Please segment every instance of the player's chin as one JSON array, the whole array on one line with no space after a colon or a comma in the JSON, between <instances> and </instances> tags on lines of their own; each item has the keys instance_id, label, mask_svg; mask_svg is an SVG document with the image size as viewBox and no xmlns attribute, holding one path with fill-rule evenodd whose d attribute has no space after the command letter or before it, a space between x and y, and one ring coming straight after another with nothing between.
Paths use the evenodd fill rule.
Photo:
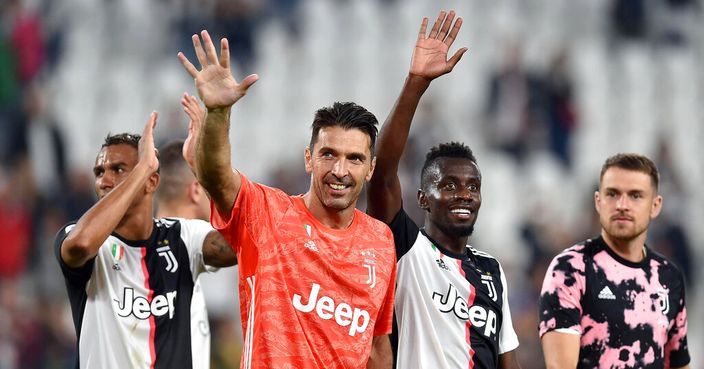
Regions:
<instances>
[{"instance_id":1,"label":"player's chin","mask_svg":"<svg viewBox=\"0 0 704 369\"><path fill-rule=\"evenodd\" d=\"M327 208L338 210L344 210L350 207L353 201L351 200L350 196L345 196L343 197L329 197L325 199L324 203Z\"/></svg>"}]
</instances>

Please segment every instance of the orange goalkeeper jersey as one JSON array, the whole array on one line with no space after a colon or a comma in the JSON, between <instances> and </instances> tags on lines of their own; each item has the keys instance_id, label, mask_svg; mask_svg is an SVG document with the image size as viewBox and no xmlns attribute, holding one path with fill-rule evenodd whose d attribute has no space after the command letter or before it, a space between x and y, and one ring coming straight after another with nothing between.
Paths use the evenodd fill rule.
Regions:
<instances>
[{"instance_id":1,"label":"orange goalkeeper jersey","mask_svg":"<svg viewBox=\"0 0 704 369\"><path fill-rule=\"evenodd\" d=\"M241 318L245 335L241 368L365 368L370 354L373 336L384 335L391 332L396 268L393 236L386 225L355 209L353 223L345 230L331 229L322 224L308 211L301 196L290 196L281 191L252 182L242 175L242 185L229 219L222 219L213 207L212 223L233 247L238 257Z\"/></svg>"}]
</instances>

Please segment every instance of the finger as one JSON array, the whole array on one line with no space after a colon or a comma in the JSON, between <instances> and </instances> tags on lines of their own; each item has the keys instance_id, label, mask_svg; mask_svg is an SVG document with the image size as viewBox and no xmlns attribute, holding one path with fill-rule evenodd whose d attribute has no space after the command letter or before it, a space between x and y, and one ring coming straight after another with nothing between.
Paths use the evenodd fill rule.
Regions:
<instances>
[{"instance_id":1,"label":"finger","mask_svg":"<svg viewBox=\"0 0 704 369\"><path fill-rule=\"evenodd\" d=\"M428 37L429 38L436 38L441 25L445 17L445 12L441 11L438 16L438 17L435 22Z\"/></svg>"},{"instance_id":2,"label":"finger","mask_svg":"<svg viewBox=\"0 0 704 369\"><path fill-rule=\"evenodd\" d=\"M444 40L448 32L453 21L455 16L455 12L454 11L450 11L447 16L443 23L440 31L437 37L438 40Z\"/></svg>"},{"instance_id":3,"label":"finger","mask_svg":"<svg viewBox=\"0 0 704 369\"><path fill-rule=\"evenodd\" d=\"M152 134L154 129L156 125L158 114L155 110L150 115L149 119L145 125L143 132L143 137L145 137Z\"/></svg>"},{"instance_id":4,"label":"finger","mask_svg":"<svg viewBox=\"0 0 704 369\"><path fill-rule=\"evenodd\" d=\"M448 61L449 68L448 72L452 70L462 57L467 50L468 52L468 48L464 47L466 48L462 48L455 53Z\"/></svg>"},{"instance_id":5,"label":"finger","mask_svg":"<svg viewBox=\"0 0 704 369\"><path fill-rule=\"evenodd\" d=\"M250 87L257 81L258 81L259 77L257 74L251 74L243 79L240 85L244 90L245 91Z\"/></svg>"},{"instance_id":6,"label":"finger","mask_svg":"<svg viewBox=\"0 0 704 369\"><path fill-rule=\"evenodd\" d=\"M203 40L208 63L217 65L218 63L217 52L208 32L204 29L201 33Z\"/></svg>"},{"instance_id":7,"label":"finger","mask_svg":"<svg viewBox=\"0 0 704 369\"><path fill-rule=\"evenodd\" d=\"M418 36L418 39L425 39L426 35L428 22L428 18L427 17L423 17L421 25Z\"/></svg>"},{"instance_id":8,"label":"finger","mask_svg":"<svg viewBox=\"0 0 704 369\"><path fill-rule=\"evenodd\" d=\"M460 16L455 22L455 23L446 39L445 38L444 42L448 47L450 47L456 38L457 35L462 25L463 21L463 20Z\"/></svg>"},{"instance_id":9,"label":"finger","mask_svg":"<svg viewBox=\"0 0 704 369\"><path fill-rule=\"evenodd\" d=\"M197 108L199 111L200 109L200 105L199 100L194 96L192 95L187 98L191 106Z\"/></svg>"},{"instance_id":10,"label":"finger","mask_svg":"<svg viewBox=\"0 0 704 369\"><path fill-rule=\"evenodd\" d=\"M194 65L188 60L182 52L180 52L176 55L178 55L178 59L179 59L186 70L192 78L196 78L198 71Z\"/></svg>"},{"instance_id":11,"label":"finger","mask_svg":"<svg viewBox=\"0 0 704 369\"><path fill-rule=\"evenodd\" d=\"M221 42L221 46L220 65L224 68L230 69L230 61L229 44L227 39L222 37Z\"/></svg>"},{"instance_id":12,"label":"finger","mask_svg":"<svg viewBox=\"0 0 704 369\"><path fill-rule=\"evenodd\" d=\"M194 34L192 37L192 40L196 54L198 60L202 70L205 66L209 65L206 58L206 54L201 43L200 39L198 35Z\"/></svg>"}]
</instances>

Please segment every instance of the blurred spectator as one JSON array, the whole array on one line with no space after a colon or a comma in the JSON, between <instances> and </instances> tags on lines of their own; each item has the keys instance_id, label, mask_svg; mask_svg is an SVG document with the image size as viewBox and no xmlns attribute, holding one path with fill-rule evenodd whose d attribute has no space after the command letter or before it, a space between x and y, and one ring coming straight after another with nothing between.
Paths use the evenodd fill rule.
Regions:
<instances>
[{"instance_id":1,"label":"blurred spectator","mask_svg":"<svg viewBox=\"0 0 704 369\"><path fill-rule=\"evenodd\" d=\"M644 40L648 32L648 19L647 4L645 0L616 0L611 3L611 23L613 36L616 41L627 40L636 41L640 41Z\"/></svg>"},{"instance_id":2,"label":"blurred spectator","mask_svg":"<svg viewBox=\"0 0 704 369\"><path fill-rule=\"evenodd\" d=\"M549 145L550 149L556 156L567 168L571 167L571 148L572 136L577 125L577 115L576 108L573 98L573 88L571 78L569 72L569 56L567 50L563 49L554 56L551 62L550 67L545 78L545 87L544 98L548 131L549 135Z\"/></svg>"},{"instance_id":3,"label":"blurred spectator","mask_svg":"<svg viewBox=\"0 0 704 369\"><path fill-rule=\"evenodd\" d=\"M5 279L13 280L21 276L27 265L27 260L32 232L31 223L31 213L21 194L23 179L18 167L7 173L3 173L0 167L0 240L2 240L2 252L0 252L0 280Z\"/></svg>"},{"instance_id":4,"label":"blurred spectator","mask_svg":"<svg viewBox=\"0 0 704 369\"><path fill-rule=\"evenodd\" d=\"M539 107L539 85L537 79L524 70L522 63L520 43L507 43L503 67L492 75L490 82L486 112L488 123L488 139L493 148L503 151L513 157L520 164L534 144L542 146L544 133L540 126Z\"/></svg>"}]
</instances>

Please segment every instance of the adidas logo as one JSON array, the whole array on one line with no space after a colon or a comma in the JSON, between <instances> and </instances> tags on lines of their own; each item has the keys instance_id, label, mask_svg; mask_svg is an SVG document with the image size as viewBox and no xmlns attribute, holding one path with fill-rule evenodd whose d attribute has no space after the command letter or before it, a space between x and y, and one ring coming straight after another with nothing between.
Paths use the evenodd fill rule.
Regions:
<instances>
[{"instance_id":1,"label":"adidas logo","mask_svg":"<svg viewBox=\"0 0 704 369\"><path fill-rule=\"evenodd\" d=\"M446 264L442 259L436 259L436 262L438 266L442 269L450 271L448 270L450 270L448 266Z\"/></svg>"},{"instance_id":2,"label":"adidas logo","mask_svg":"<svg viewBox=\"0 0 704 369\"><path fill-rule=\"evenodd\" d=\"M615 300L617 298L616 297L612 292L608 286L605 286L600 292L598 296L599 299L611 300Z\"/></svg>"},{"instance_id":3,"label":"adidas logo","mask_svg":"<svg viewBox=\"0 0 704 369\"><path fill-rule=\"evenodd\" d=\"M319 251L316 245L312 240L309 240L303 245L307 248L313 251L317 252Z\"/></svg>"}]
</instances>

